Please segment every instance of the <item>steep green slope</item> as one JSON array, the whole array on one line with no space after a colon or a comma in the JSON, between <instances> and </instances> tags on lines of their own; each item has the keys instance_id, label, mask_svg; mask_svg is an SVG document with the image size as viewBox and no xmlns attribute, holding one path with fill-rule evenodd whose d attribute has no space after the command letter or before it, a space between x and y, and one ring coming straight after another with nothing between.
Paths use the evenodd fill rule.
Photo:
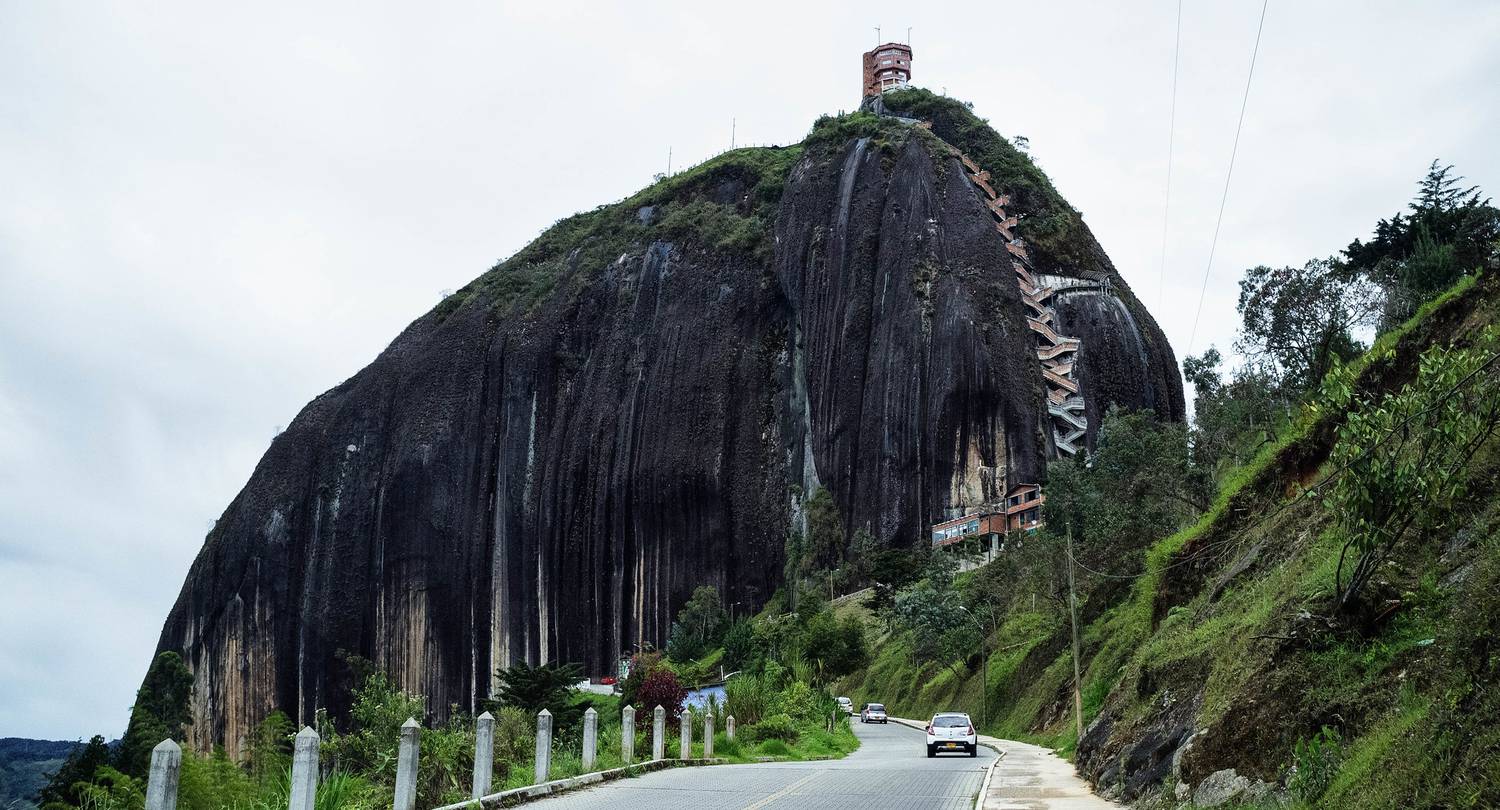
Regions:
<instances>
[{"instance_id":1,"label":"steep green slope","mask_svg":"<svg viewBox=\"0 0 1500 810\"><path fill-rule=\"evenodd\" d=\"M1495 388L1495 323L1500 317L1500 283L1490 276L1466 279L1383 340L1347 371L1343 407L1309 407L1285 436L1225 486L1213 508L1192 527L1161 540L1146 554L1142 573L1125 587L1096 587L1082 609L1084 740L1074 739L1071 711L1071 665L1066 614L1044 604L1032 611L1023 599L1012 600L990 642L988 732L1058 745L1103 792L1131 799L1187 790L1226 768L1290 800L1320 807L1493 806L1500 802L1500 464L1497 442L1488 436L1462 466L1461 486L1382 560L1356 610L1337 610L1335 584L1347 522L1329 498L1346 466L1336 463L1341 426L1371 416L1385 395L1413 389L1424 351L1478 347L1484 362L1458 384ZM871 667L840 684L854 700L883 700L897 713L918 716L937 709L981 710L977 655L951 665L914 665L900 635L882 635ZM1415 448L1436 442L1417 436Z\"/></svg>"}]
</instances>

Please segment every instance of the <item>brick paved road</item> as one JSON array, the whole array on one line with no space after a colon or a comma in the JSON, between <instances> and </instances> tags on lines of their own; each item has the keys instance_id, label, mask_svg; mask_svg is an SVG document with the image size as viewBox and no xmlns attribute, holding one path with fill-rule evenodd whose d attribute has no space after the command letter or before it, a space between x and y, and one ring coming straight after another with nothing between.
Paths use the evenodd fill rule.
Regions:
<instances>
[{"instance_id":1,"label":"brick paved road","mask_svg":"<svg viewBox=\"0 0 1500 810\"><path fill-rule=\"evenodd\" d=\"M996 755L982 746L976 759L963 755L941 755L935 759L926 759L923 733L898 724L864 725L855 720L852 726L862 742L860 749L842 760L800 763L771 763L670 769L577 791L528 805L543 810L591 810L609 808L648 810L956 810L972 808L985 769Z\"/></svg>"}]
</instances>

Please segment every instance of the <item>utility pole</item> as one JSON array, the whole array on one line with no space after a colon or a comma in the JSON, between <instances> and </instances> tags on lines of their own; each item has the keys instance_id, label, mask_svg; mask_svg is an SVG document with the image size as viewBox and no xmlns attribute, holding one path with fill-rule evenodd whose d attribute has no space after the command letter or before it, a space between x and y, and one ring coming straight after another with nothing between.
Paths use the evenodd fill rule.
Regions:
<instances>
[{"instance_id":1,"label":"utility pole","mask_svg":"<svg viewBox=\"0 0 1500 810\"><path fill-rule=\"evenodd\" d=\"M1076 593L1074 577L1074 554L1070 521L1066 526L1066 538L1068 562L1069 605L1070 609L1072 633L1072 660L1074 680L1073 689L1075 724L1078 742L1082 740L1083 734L1080 673L1079 659L1080 649L1076 603Z\"/></svg>"},{"instance_id":2,"label":"utility pole","mask_svg":"<svg viewBox=\"0 0 1500 810\"><path fill-rule=\"evenodd\" d=\"M731 149L735 149L736 135L736 131L737 119L732 117L731 144Z\"/></svg>"},{"instance_id":3,"label":"utility pole","mask_svg":"<svg viewBox=\"0 0 1500 810\"><path fill-rule=\"evenodd\" d=\"M671 167L672 163L672 148L673 147L669 146L669 150L667 168L667 176L670 177L672 173Z\"/></svg>"},{"instance_id":4,"label":"utility pole","mask_svg":"<svg viewBox=\"0 0 1500 810\"><path fill-rule=\"evenodd\" d=\"M959 610L966 614L979 626L981 633L980 643L981 659L981 695L982 699L981 722L980 727L987 725L987 677L988 663L986 642L987 638L987 630L975 615L964 606L959 606Z\"/></svg>"}]
</instances>

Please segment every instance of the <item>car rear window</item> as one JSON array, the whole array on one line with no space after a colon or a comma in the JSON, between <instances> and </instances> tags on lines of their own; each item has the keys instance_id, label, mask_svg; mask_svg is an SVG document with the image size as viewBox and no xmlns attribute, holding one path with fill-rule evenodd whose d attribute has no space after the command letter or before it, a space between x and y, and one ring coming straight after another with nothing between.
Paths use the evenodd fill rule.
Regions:
<instances>
[{"instance_id":1,"label":"car rear window","mask_svg":"<svg viewBox=\"0 0 1500 810\"><path fill-rule=\"evenodd\" d=\"M872 711L885 711L883 704L869 704L868 709Z\"/></svg>"},{"instance_id":2,"label":"car rear window","mask_svg":"<svg viewBox=\"0 0 1500 810\"><path fill-rule=\"evenodd\" d=\"M970 723L966 717L954 715L948 716L938 716L934 718L933 725L940 728L967 727Z\"/></svg>"}]
</instances>

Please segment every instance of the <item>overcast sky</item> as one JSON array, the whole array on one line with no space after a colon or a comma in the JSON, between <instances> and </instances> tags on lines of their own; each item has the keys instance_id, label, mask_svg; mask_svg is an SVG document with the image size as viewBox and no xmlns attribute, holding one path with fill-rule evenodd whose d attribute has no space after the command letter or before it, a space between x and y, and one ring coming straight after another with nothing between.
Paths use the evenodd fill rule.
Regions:
<instances>
[{"instance_id":1,"label":"overcast sky","mask_svg":"<svg viewBox=\"0 0 1500 810\"><path fill-rule=\"evenodd\" d=\"M1085 218L1128 281L1162 322L1180 358L1187 350L1260 10L1257 0L1185 2L1165 286L1159 285L1176 1L1075 3L599 3L593 7L553 0L462 4L101 3L0 0L0 737L118 736L165 616L207 529L244 482L274 433L310 399L366 365L404 325L562 216L628 195L667 167L693 163L729 146L733 120L739 144L797 142L816 116L858 104L860 51L912 29L915 83L967 100L1003 134L1028 136L1036 159ZM1248 265L1297 263L1334 252L1404 205L1431 158L1440 157L1489 191L1500 192L1500 3L1271 2L1196 351L1233 342L1235 280Z\"/></svg>"}]
</instances>

